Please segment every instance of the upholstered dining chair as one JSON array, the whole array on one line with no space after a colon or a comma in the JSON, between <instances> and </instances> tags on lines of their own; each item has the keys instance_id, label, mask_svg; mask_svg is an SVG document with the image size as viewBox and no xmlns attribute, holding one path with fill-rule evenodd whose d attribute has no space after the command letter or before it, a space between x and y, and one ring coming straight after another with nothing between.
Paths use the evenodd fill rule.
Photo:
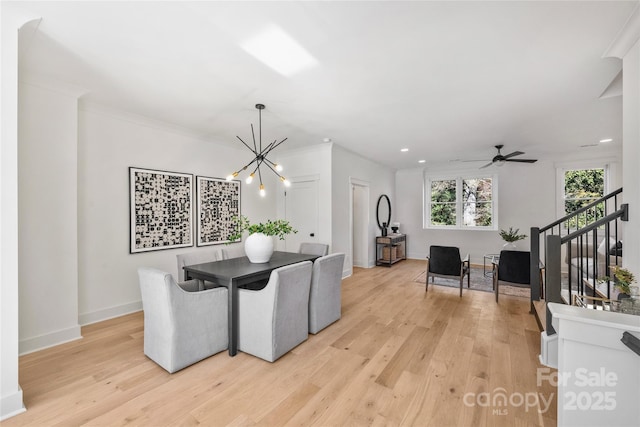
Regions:
<instances>
[{"instance_id":1,"label":"upholstered dining chair","mask_svg":"<svg viewBox=\"0 0 640 427\"><path fill-rule=\"evenodd\" d=\"M238 244L231 246L227 246L221 249L222 258L223 260L241 257L246 256L244 249L244 244Z\"/></svg>"},{"instance_id":2,"label":"upholstered dining chair","mask_svg":"<svg viewBox=\"0 0 640 427\"><path fill-rule=\"evenodd\" d=\"M342 274L345 256L344 252L329 255L320 257L314 261L311 279L311 284L309 302L309 332L315 334L341 318L341 290Z\"/></svg>"},{"instance_id":3,"label":"upholstered dining chair","mask_svg":"<svg viewBox=\"0 0 640 427\"><path fill-rule=\"evenodd\" d=\"M268 283L264 289L256 291L243 289L238 289L238 349L270 362L273 362L301 343L308 339L308 317L310 284L313 264L309 261L302 262L278 268L272 271Z\"/></svg>"},{"instance_id":4,"label":"upholstered dining chair","mask_svg":"<svg viewBox=\"0 0 640 427\"><path fill-rule=\"evenodd\" d=\"M495 294L495 299L498 303L499 293L499 287L502 283L514 286L526 287L530 286L530 251L524 251L502 250L498 259L495 260L493 266L493 286Z\"/></svg>"},{"instance_id":5,"label":"upholstered dining chair","mask_svg":"<svg viewBox=\"0 0 640 427\"><path fill-rule=\"evenodd\" d=\"M306 254L324 256L328 254L329 246L328 244L316 243L304 242L300 244L299 253Z\"/></svg>"},{"instance_id":6,"label":"upholstered dining chair","mask_svg":"<svg viewBox=\"0 0 640 427\"><path fill-rule=\"evenodd\" d=\"M178 273L177 279L180 283L184 277L184 272L183 267L198 264L221 260L222 256L220 249L210 249L206 250L194 251L176 255L177 259ZM199 286L199 290L202 290L220 286L218 283L207 281L197 280Z\"/></svg>"},{"instance_id":7,"label":"upholstered dining chair","mask_svg":"<svg viewBox=\"0 0 640 427\"><path fill-rule=\"evenodd\" d=\"M228 348L228 300L227 289L223 287L199 291L197 281L190 281L178 285L170 273L150 268L139 268L138 271L144 315L144 354L170 373L177 371Z\"/></svg>"},{"instance_id":8,"label":"upholstered dining chair","mask_svg":"<svg viewBox=\"0 0 640 427\"><path fill-rule=\"evenodd\" d=\"M470 263L468 253L464 259L461 258L459 247L441 246L430 246L430 252L427 258L426 275L426 283L425 292L428 292L429 276L434 282L434 277L446 277L444 278L454 277L459 278L460 284L460 296L462 296L463 280L466 275L469 288L470 286Z\"/></svg>"}]
</instances>

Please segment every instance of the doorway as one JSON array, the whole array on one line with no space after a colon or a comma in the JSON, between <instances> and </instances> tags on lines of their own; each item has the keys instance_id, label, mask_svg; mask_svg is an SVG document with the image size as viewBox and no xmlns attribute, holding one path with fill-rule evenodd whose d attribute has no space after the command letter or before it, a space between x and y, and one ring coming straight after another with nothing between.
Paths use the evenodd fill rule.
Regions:
<instances>
[{"instance_id":1,"label":"doorway","mask_svg":"<svg viewBox=\"0 0 640 427\"><path fill-rule=\"evenodd\" d=\"M369 183L367 182L351 178L350 180L351 192L351 244L352 266L365 268L369 268L369 204Z\"/></svg>"},{"instance_id":2,"label":"doorway","mask_svg":"<svg viewBox=\"0 0 640 427\"><path fill-rule=\"evenodd\" d=\"M292 182L290 187L285 190L285 219L290 222L298 232L287 236L285 240L285 250L289 252L297 252L302 242L319 242L318 229L319 225L318 220L318 178L303 178Z\"/></svg>"}]
</instances>

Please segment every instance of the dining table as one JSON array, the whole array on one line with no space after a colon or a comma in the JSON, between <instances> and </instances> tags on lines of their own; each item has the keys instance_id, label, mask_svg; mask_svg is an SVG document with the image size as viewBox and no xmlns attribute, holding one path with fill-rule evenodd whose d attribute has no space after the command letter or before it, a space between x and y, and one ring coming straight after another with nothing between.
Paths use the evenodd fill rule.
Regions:
<instances>
[{"instance_id":1,"label":"dining table","mask_svg":"<svg viewBox=\"0 0 640 427\"><path fill-rule=\"evenodd\" d=\"M246 256L192 265L183 267L185 280L197 279L215 282L228 288L228 328L229 344L228 351L230 356L235 356L237 352L238 322L238 287L268 279L272 271L280 267L306 261L313 261L320 257L317 255L278 251L274 251L269 261L264 263L252 263Z\"/></svg>"}]
</instances>

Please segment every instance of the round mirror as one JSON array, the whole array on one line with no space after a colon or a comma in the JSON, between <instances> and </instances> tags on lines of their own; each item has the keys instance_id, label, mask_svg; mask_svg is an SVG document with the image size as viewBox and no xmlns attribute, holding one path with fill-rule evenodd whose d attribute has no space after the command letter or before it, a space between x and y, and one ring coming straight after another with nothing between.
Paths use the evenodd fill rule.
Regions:
<instances>
[{"instance_id":1,"label":"round mirror","mask_svg":"<svg viewBox=\"0 0 640 427\"><path fill-rule=\"evenodd\" d=\"M390 201L387 195L383 194L379 198L377 202L376 214L377 218L377 223L380 229L390 226L391 212L391 206Z\"/></svg>"}]
</instances>

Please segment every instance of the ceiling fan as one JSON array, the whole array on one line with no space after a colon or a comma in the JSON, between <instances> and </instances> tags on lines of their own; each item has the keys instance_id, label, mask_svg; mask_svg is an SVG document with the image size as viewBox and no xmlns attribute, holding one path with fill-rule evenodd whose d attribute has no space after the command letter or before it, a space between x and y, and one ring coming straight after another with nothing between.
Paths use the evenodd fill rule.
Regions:
<instances>
[{"instance_id":1,"label":"ceiling fan","mask_svg":"<svg viewBox=\"0 0 640 427\"><path fill-rule=\"evenodd\" d=\"M519 151L515 151L511 153L506 155L502 155L500 150L504 147L500 144L495 146L498 151L497 155L491 160L491 162L481 167L480 169L488 167L495 163L500 166L506 162L534 163L538 160L536 159L513 159L513 157L525 154L524 152Z\"/></svg>"}]
</instances>

